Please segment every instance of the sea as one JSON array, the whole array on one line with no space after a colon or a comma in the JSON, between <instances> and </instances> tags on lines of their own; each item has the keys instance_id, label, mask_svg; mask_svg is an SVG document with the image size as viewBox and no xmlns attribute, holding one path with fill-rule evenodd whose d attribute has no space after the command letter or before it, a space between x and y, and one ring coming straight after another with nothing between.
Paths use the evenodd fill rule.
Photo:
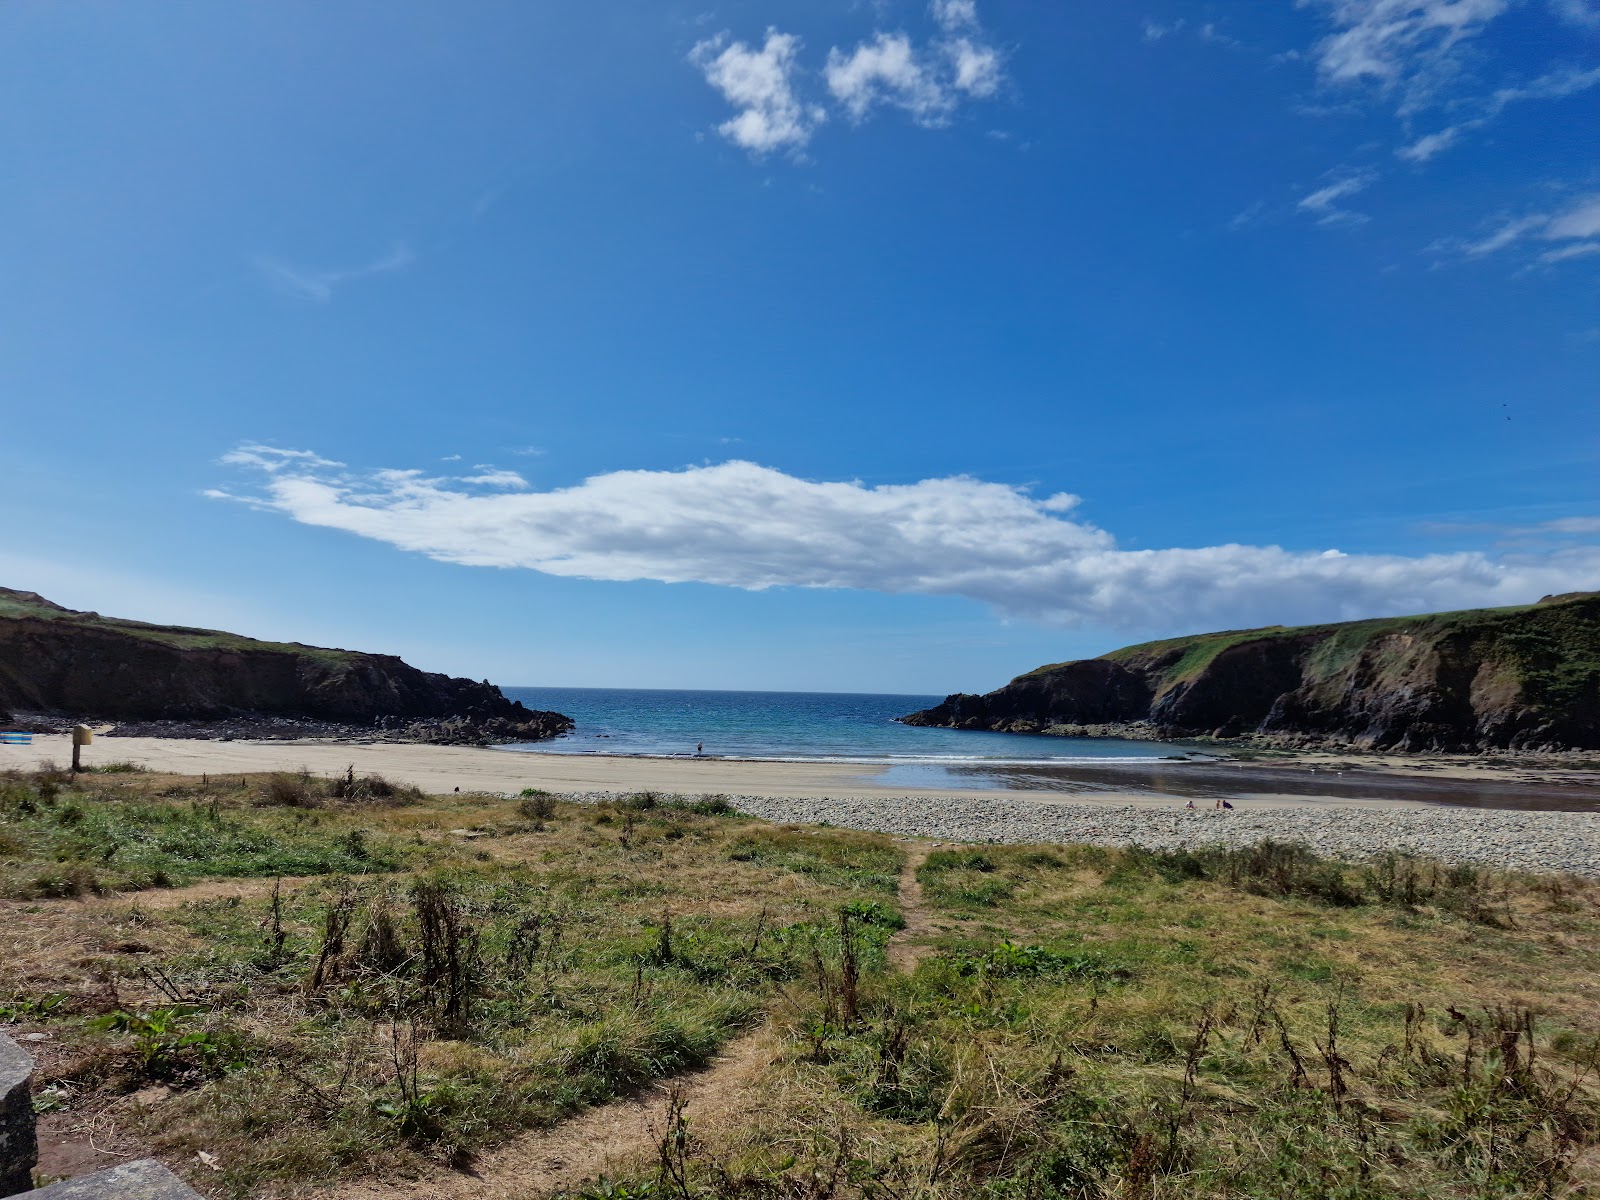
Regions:
<instances>
[{"instance_id":1,"label":"sea","mask_svg":"<svg viewBox=\"0 0 1600 1200\"><path fill-rule=\"evenodd\" d=\"M897 718L941 702L941 695L505 687L504 694L535 708L563 712L577 721L575 730L554 740L499 747L509 751L559 755L696 756L730 759L829 762L861 765L860 783L915 792L922 789L1054 792L1064 798L1102 793L1146 793L1210 807L1217 798L1398 799L1493 809L1600 811L1600 790L1593 784L1519 782L1511 779L1455 779L1361 769L1358 761L1316 773L1290 765L1233 764L1213 746L1167 742L1076 738L919 728L898 723Z\"/></svg>"},{"instance_id":2,"label":"sea","mask_svg":"<svg viewBox=\"0 0 1600 1200\"><path fill-rule=\"evenodd\" d=\"M1162 742L1058 737L914 727L898 723L897 718L941 702L941 695L525 687L504 687L504 694L533 708L558 711L574 718L576 729L558 739L504 748L535 753L714 758L859 764L872 770L873 782L888 786L993 787L997 774L1014 774L1017 769L1084 764L1147 763L1188 755L1195 748Z\"/></svg>"}]
</instances>

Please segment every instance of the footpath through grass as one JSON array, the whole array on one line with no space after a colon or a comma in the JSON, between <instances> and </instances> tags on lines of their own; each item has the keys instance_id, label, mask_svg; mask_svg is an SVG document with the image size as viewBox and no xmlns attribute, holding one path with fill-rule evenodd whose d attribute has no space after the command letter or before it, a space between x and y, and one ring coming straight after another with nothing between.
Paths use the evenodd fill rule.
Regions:
<instances>
[{"instance_id":1,"label":"footpath through grass","mask_svg":"<svg viewBox=\"0 0 1600 1200\"><path fill-rule=\"evenodd\" d=\"M1580 881L1446 868L1397 856L1356 868L1281 845L1168 853L1062 846L936 848L917 873L936 944L909 975L889 970L885 948L903 925L896 892L903 848L888 838L829 828L777 827L735 815L719 802L676 803L651 795L587 807L548 798L424 797L371 780L98 778L82 783L47 775L5 781L0 874L10 894L0 928L0 1019L45 1032L37 1104L48 1120L93 1128L155 1152L215 1196L290 1196L331 1180L423 1174L467 1165L480 1149L707 1062L740 1032L768 1023L783 1048L759 1086L760 1107L710 1120L671 1105L632 1170L582 1191L583 1197L895 1199L1520 1197L1592 1195L1600 1157L1600 888ZM347 854L316 879L178 903L137 894L87 905L47 899L50 872L92 870L81 891L214 875L263 876L290 855ZM198 830L223 829L201 853Z\"/></svg>"},{"instance_id":2,"label":"footpath through grass","mask_svg":"<svg viewBox=\"0 0 1600 1200\"><path fill-rule=\"evenodd\" d=\"M0 866L14 896L56 896L41 879L83 878L82 893L211 875L260 876L278 868L303 874L319 853L339 875L174 905L159 892L93 905L11 902L0 934L0 1018L44 1029L38 1106L65 1121L115 1128L222 1196L286 1194L307 1183L465 1163L482 1147L707 1062L732 1038L762 1020L773 999L813 975L879 972L898 917L893 898L900 853L881 836L766 827L717 804L673 805L649 796L587 808L532 794L519 801L364 794L361 779L330 785L297 777L216 781L126 778L64 781L49 773L7 780ZM125 831L133 850L116 840L67 841L82 829ZM190 840L210 834L214 849L204 854ZM119 846L102 864L97 846ZM202 1150L220 1171L197 1166Z\"/></svg>"}]
</instances>

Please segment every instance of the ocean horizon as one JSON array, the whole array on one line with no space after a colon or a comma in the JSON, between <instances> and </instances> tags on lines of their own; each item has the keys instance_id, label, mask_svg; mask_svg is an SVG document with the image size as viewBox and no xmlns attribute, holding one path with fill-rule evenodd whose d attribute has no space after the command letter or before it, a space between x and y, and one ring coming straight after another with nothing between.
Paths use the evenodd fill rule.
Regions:
<instances>
[{"instance_id":1,"label":"ocean horizon","mask_svg":"<svg viewBox=\"0 0 1600 1200\"><path fill-rule=\"evenodd\" d=\"M533 708L559 711L575 719L575 730L553 740L504 747L516 751L551 754L596 754L645 757L692 757L784 761L821 761L872 765L925 764L1052 765L1079 762L1152 761L1184 754L1191 748L1172 743L1108 738L1079 738L913 727L896 719L941 702L943 695L672 689L505 687L504 694Z\"/></svg>"}]
</instances>

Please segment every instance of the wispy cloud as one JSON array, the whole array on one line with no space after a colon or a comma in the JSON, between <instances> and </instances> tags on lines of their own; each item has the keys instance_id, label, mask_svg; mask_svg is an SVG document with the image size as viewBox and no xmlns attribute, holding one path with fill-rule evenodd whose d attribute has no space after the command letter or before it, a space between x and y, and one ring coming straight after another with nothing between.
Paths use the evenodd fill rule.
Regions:
<instances>
[{"instance_id":1,"label":"wispy cloud","mask_svg":"<svg viewBox=\"0 0 1600 1200\"><path fill-rule=\"evenodd\" d=\"M1243 46L1242 42L1221 30L1214 22L1191 23L1187 18L1180 17L1164 22L1147 17L1141 22L1142 36L1145 41L1154 42L1173 37L1188 30L1192 31L1192 36L1200 41L1231 48L1239 48Z\"/></svg>"},{"instance_id":2,"label":"wispy cloud","mask_svg":"<svg viewBox=\"0 0 1600 1200\"><path fill-rule=\"evenodd\" d=\"M905 32L878 31L848 50L835 46L829 50L821 72L828 100L857 124L867 119L879 106L903 109L921 126L944 126L964 99L988 99L998 93L1004 80L1003 55L982 31L975 0L933 0L928 11L938 32L921 44ZM771 28L760 50L730 39L727 32L696 44L689 59L738 111L736 115L716 128L726 139L760 157L777 149L801 150L828 117L825 105L802 98L803 71L798 60L800 38Z\"/></svg>"},{"instance_id":3,"label":"wispy cloud","mask_svg":"<svg viewBox=\"0 0 1600 1200\"><path fill-rule=\"evenodd\" d=\"M475 474L461 477L461 483L506 490L525 490L530 486L525 478L517 472L496 467L490 464L477 464L474 468Z\"/></svg>"},{"instance_id":4,"label":"wispy cloud","mask_svg":"<svg viewBox=\"0 0 1600 1200\"><path fill-rule=\"evenodd\" d=\"M415 255L407 245L399 244L386 254L367 263L352 267L329 269L307 268L293 265L264 254L256 259L256 268L270 284L287 294L321 304L329 303L338 288L347 283L361 279L403 271L415 261Z\"/></svg>"},{"instance_id":5,"label":"wispy cloud","mask_svg":"<svg viewBox=\"0 0 1600 1200\"><path fill-rule=\"evenodd\" d=\"M1548 73L1525 84L1500 87L1481 103L1479 115L1422 136L1395 151L1399 157L1418 163L1425 162L1457 144L1465 133L1482 128L1500 116L1508 106L1525 101L1562 99L1600 85L1600 67L1584 70L1566 67Z\"/></svg>"},{"instance_id":6,"label":"wispy cloud","mask_svg":"<svg viewBox=\"0 0 1600 1200\"><path fill-rule=\"evenodd\" d=\"M951 33L977 28L979 23L976 4L976 0L932 0L930 7L932 15L941 28Z\"/></svg>"},{"instance_id":7,"label":"wispy cloud","mask_svg":"<svg viewBox=\"0 0 1600 1200\"><path fill-rule=\"evenodd\" d=\"M1364 223L1368 219L1366 215L1342 207L1339 202L1368 188L1378 178L1374 172L1363 171L1344 174L1300 199L1296 205L1299 209L1315 217L1319 224L1327 225Z\"/></svg>"},{"instance_id":8,"label":"wispy cloud","mask_svg":"<svg viewBox=\"0 0 1600 1200\"><path fill-rule=\"evenodd\" d=\"M769 29L764 44L758 49L738 41L729 43L725 33L694 45L689 60L704 73L706 79L737 111L736 115L716 128L728 141L759 156L781 149L800 150L827 116L820 106L801 102L795 87L796 58L801 42L796 36Z\"/></svg>"},{"instance_id":9,"label":"wispy cloud","mask_svg":"<svg viewBox=\"0 0 1600 1200\"><path fill-rule=\"evenodd\" d=\"M1600 253L1600 191L1576 199L1564 208L1552 212L1530 214L1505 220L1485 236L1474 240L1443 244L1439 249L1453 250L1471 257L1479 257L1495 253L1520 243L1560 243L1537 254L1538 261L1550 264Z\"/></svg>"},{"instance_id":10,"label":"wispy cloud","mask_svg":"<svg viewBox=\"0 0 1600 1200\"><path fill-rule=\"evenodd\" d=\"M1317 45L1317 64L1323 77L1333 83L1369 82L1400 95L1401 112L1416 111L1426 106L1455 77L1462 48L1509 8L1512 0L1315 0L1329 15L1336 30Z\"/></svg>"},{"instance_id":11,"label":"wispy cloud","mask_svg":"<svg viewBox=\"0 0 1600 1200\"><path fill-rule=\"evenodd\" d=\"M1600 5L1591 0L1551 0L1551 6L1558 16L1569 23L1588 28L1600 27Z\"/></svg>"},{"instance_id":12,"label":"wispy cloud","mask_svg":"<svg viewBox=\"0 0 1600 1200\"><path fill-rule=\"evenodd\" d=\"M1017 616L1049 623L1139 627L1330 619L1483 604L1505 604L1592 585L1600 566L1600 546L1568 546L1537 557L1495 558L1477 552L1406 557L1237 545L1149 550L1123 550L1112 534L1074 515L1080 501L1068 494L1037 497L1025 489L961 476L896 485L809 481L743 460L673 471L617 471L542 492L431 476L412 470L349 471L313 455L297 458L248 446L233 461L261 472L252 490L225 494L308 525L342 530L447 562L591 579L691 582L754 590L776 587L840 588L967 597Z\"/></svg>"},{"instance_id":13,"label":"wispy cloud","mask_svg":"<svg viewBox=\"0 0 1600 1200\"><path fill-rule=\"evenodd\" d=\"M1488 522L1431 522L1420 527L1421 532L1434 535L1457 536L1465 534L1480 535L1491 535L1504 538L1583 538L1600 536L1600 516L1571 516L1524 524Z\"/></svg>"}]
</instances>

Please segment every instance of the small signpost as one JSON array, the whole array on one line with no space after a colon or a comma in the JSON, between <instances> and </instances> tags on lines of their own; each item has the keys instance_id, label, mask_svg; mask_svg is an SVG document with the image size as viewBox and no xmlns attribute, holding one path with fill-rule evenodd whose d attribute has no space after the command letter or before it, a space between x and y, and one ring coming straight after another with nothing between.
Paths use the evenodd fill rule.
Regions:
<instances>
[{"instance_id":1,"label":"small signpost","mask_svg":"<svg viewBox=\"0 0 1600 1200\"><path fill-rule=\"evenodd\" d=\"M86 725L79 724L74 726L72 730L72 771L76 773L83 770L80 757L82 746L93 744L93 730Z\"/></svg>"}]
</instances>

